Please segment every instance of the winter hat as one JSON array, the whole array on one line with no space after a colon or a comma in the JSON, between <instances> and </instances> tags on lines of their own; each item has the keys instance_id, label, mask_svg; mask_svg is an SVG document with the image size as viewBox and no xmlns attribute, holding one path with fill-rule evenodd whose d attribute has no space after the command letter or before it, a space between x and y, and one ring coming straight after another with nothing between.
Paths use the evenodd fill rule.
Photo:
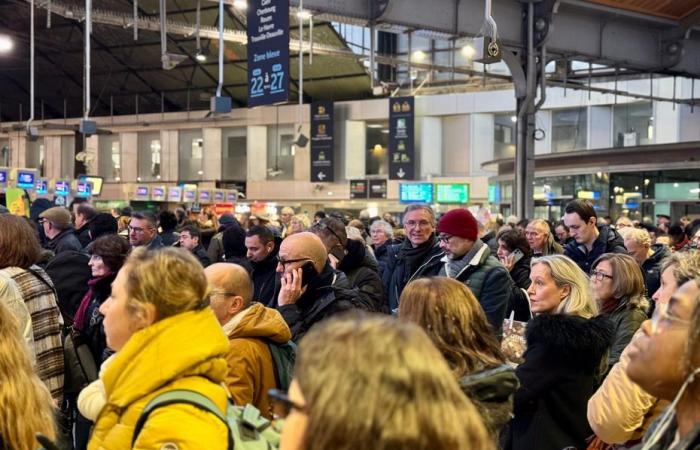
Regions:
<instances>
[{"instance_id":1,"label":"winter hat","mask_svg":"<svg viewBox=\"0 0 700 450\"><path fill-rule=\"evenodd\" d=\"M71 215L69 211L63 207L57 206L48 209L41 213L39 217L47 220L54 224L59 225L67 225L71 224Z\"/></svg>"},{"instance_id":2,"label":"winter hat","mask_svg":"<svg viewBox=\"0 0 700 450\"><path fill-rule=\"evenodd\" d=\"M236 220L234 216L230 213L223 213L219 218L219 223L222 224L227 224L234 223Z\"/></svg>"},{"instance_id":3,"label":"winter hat","mask_svg":"<svg viewBox=\"0 0 700 450\"><path fill-rule=\"evenodd\" d=\"M478 237L478 223L470 211L460 208L451 210L444 214L440 219L437 228L438 232L460 237L474 241L476 241Z\"/></svg>"}]
</instances>

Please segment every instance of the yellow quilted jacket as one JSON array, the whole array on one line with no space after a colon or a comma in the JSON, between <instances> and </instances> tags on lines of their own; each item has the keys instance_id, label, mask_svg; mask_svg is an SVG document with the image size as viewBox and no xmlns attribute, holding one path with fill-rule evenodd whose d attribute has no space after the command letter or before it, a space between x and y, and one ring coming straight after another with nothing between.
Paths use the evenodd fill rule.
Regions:
<instances>
[{"instance_id":1,"label":"yellow quilted jacket","mask_svg":"<svg viewBox=\"0 0 700 450\"><path fill-rule=\"evenodd\" d=\"M228 340L209 307L199 311L188 312L165 319L134 334L106 369L103 378L107 399L107 403L99 414L88 446L88 450L130 450L135 425L143 409L152 398L162 393L177 389L191 390L203 394L225 411L227 400L226 390L222 385L228 371L225 357L229 348ZM150 449L188 450L192 449L225 450L227 446L227 427L212 414L186 404L174 404L157 408L148 418L133 448L141 450Z\"/></svg>"}]
</instances>

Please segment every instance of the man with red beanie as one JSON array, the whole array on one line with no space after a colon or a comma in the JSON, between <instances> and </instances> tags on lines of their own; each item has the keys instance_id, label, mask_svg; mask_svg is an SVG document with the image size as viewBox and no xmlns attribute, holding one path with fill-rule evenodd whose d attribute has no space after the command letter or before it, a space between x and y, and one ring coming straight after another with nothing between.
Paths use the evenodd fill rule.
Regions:
<instances>
[{"instance_id":1,"label":"man with red beanie","mask_svg":"<svg viewBox=\"0 0 700 450\"><path fill-rule=\"evenodd\" d=\"M449 211L440 218L437 228L439 244L444 253L440 261L443 263L434 275L444 276L458 280L468 286L479 302L498 337L502 334L502 324L510 301L513 283L507 269L491 253L489 247L478 238L478 223L470 211L461 208Z\"/></svg>"}]
</instances>

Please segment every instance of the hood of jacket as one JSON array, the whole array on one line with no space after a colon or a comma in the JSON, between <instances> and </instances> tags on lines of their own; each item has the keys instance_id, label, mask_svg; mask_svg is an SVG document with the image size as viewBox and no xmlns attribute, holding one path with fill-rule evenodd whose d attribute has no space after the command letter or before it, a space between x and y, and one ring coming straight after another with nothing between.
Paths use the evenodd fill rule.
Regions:
<instances>
[{"instance_id":1,"label":"hood of jacket","mask_svg":"<svg viewBox=\"0 0 700 450\"><path fill-rule=\"evenodd\" d=\"M646 269L656 267L660 264L661 260L670 255L671 253L668 247L662 244L655 244L650 247L654 253L642 264L642 268Z\"/></svg>"},{"instance_id":2,"label":"hood of jacket","mask_svg":"<svg viewBox=\"0 0 700 450\"><path fill-rule=\"evenodd\" d=\"M224 382L228 370L226 356L229 349L229 343L211 309L205 308L198 311L190 311L167 318L136 332L117 354L102 376L108 403L122 408L177 379L187 376L202 376L216 383Z\"/></svg>"},{"instance_id":3,"label":"hood of jacket","mask_svg":"<svg viewBox=\"0 0 700 450\"><path fill-rule=\"evenodd\" d=\"M356 240L348 239L346 248L347 253L338 266L338 270L345 272L360 267L367 267L376 272L379 272L379 267L375 258L371 253L367 251L365 244Z\"/></svg>"},{"instance_id":4,"label":"hood of jacket","mask_svg":"<svg viewBox=\"0 0 700 450\"><path fill-rule=\"evenodd\" d=\"M235 327L228 335L229 339L244 338L252 338L267 339L280 344L288 342L291 338L291 331L281 315L276 309L268 308L259 303L255 303L239 313L242 317L231 320L239 320Z\"/></svg>"},{"instance_id":5,"label":"hood of jacket","mask_svg":"<svg viewBox=\"0 0 700 450\"><path fill-rule=\"evenodd\" d=\"M599 316L588 319L576 316L563 314L541 314L531 320L528 324L526 330L526 337L528 344L539 343L547 348L547 352L554 359L575 367L580 367L589 372L595 372L598 368L603 357L611 345L614 333L614 325L608 318Z\"/></svg>"}]
</instances>

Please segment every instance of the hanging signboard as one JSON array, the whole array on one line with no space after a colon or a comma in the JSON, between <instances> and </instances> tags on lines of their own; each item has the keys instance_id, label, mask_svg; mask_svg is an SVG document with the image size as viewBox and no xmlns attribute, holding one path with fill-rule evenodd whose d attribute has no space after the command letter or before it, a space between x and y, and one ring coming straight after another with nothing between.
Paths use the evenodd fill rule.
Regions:
<instances>
[{"instance_id":1,"label":"hanging signboard","mask_svg":"<svg viewBox=\"0 0 700 450\"><path fill-rule=\"evenodd\" d=\"M161 202L166 201L167 192L165 186L154 186L151 191L151 200L153 201L157 201Z\"/></svg>"},{"instance_id":2,"label":"hanging signboard","mask_svg":"<svg viewBox=\"0 0 700 450\"><path fill-rule=\"evenodd\" d=\"M428 204L433 202L433 183L413 183L407 184L401 183L399 186L399 201L402 203L424 203Z\"/></svg>"},{"instance_id":3,"label":"hanging signboard","mask_svg":"<svg viewBox=\"0 0 700 450\"><path fill-rule=\"evenodd\" d=\"M367 180L350 180L350 199L363 199L367 198L368 192L367 188L368 184Z\"/></svg>"},{"instance_id":4,"label":"hanging signboard","mask_svg":"<svg viewBox=\"0 0 700 450\"><path fill-rule=\"evenodd\" d=\"M247 12L247 32L248 102L249 107L285 102L289 99L289 0L249 0Z\"/></svg>"},{"instance_id":5,"label":"hanging signboard","mask_svg":"<svg viewBox=\"0 0 700 450\"><path fill-rule=\"evenodd\" d=\"M368 190L369 198L374 199L387 199L387 180L369 180L369 186Z\"/></svg>"},{"instance_id":6,"label":"hanging signboard","mask_svg":"<svg viewBox=\"0 0 700 450\"><path fill-rule=\"evenodd\" d=\"M201 204L208 204L212 203L212 191L208 190L198 190L198 202Z\"/></svg>"},{"instance_id":7,"label":"hanging signboard","mask_svg":"<svg viewBox=\"0 0 700 450\"><path fill-rule=\"evenodd\" d=\"M148 186L144 185L137 185L134 194L135 200L140 201L148 201L150 198L149 193L150 195L150 190Z\"/></svg>"},{"instance_id":8,"label":"hanging signboard","mask_svg":"<svg viewBox=\"0 0 700 450\"><path fill-rule=\"evenodd\" d=\"M325 101L311 103L311 165L310 174L312 182L334 182L334 128L333 123L334 117L334 102Z\"/></svg>"},{"instance_id":9,"label":"hanging signboard","mask_svg":"<svg viewBox=\"0 0 700 450\"><path fill-rule=\"evenodd\" d=\"M411 180L415 178L414 130L414 97L395 97L389 99L390 136L389 137L389 178L393 180Z\"/></svg>"}]
</instances>

